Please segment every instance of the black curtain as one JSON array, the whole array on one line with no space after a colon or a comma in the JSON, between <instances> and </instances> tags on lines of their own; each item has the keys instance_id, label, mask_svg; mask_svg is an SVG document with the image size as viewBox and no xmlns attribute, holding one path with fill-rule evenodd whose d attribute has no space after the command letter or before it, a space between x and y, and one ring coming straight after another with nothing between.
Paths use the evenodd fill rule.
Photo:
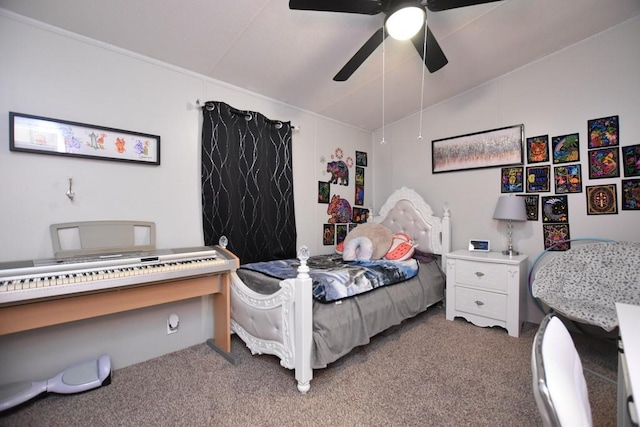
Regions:
<instances>
[{"instance_id":1,"label":"black curtain","mask_svg":"<svg viewBox=\"0 0 640 427\"><path fill-rule=\"evenodd\" d=\"M259 113L237 110L224 103L209 101L203 106L202 160L201 172L202 186L203 228L205 245L216 245L223 234L228 240L228 248L244 263L296 257L296 232L294 208L292 162L292 132L290 123L271 120Z\"/></svg>"}]
</instances>

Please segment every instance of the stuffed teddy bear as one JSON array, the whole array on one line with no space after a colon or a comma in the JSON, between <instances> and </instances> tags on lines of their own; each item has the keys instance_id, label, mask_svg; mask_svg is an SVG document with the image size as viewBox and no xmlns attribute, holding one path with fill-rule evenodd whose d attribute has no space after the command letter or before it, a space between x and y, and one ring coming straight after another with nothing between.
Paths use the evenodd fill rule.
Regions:
<instances>
[{"instance_id":1,"label":"stuffed teddy bear","mask_svg":"<svg viewBox=\"0 0 640 427\"><path fill-rule=\"evenodd\" d=\"M384 257L391 245L393 233L386 227L380 224L374 223L365 223L359 225L349 232L344 240L343 257L344 261L363 260L376 260ZM366 240L371 242L370 248Z\"/></svg>"},{"instance_id":2,"label":"stuffed teddy bear","mask_svg":"<svg viewBox=\"0 0 640 427\"><path fill-rule=\"evenodd\" d=\"M399 261L409 259L413 255L415 246L416 246L409 236L403 233L394 233L384 225L373 223L367 223L359 225L347 234L343 243L337 249L339 253L341 248L344 261L352 261L357 260L364 261L384 259Z\"/></svg>"}]
</instances>

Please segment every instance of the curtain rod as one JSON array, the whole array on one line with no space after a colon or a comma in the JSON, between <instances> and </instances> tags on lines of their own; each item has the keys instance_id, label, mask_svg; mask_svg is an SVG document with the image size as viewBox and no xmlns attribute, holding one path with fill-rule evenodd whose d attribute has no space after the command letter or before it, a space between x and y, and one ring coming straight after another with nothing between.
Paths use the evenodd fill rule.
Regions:
<instances>
[{"instance_id":1,"label":"curtain rod","mask_svg":"<svg viewBox=\"0 0 640 427\"><path fill-rule=\"evenodd\" d=\"M232 113L244 115L247 121L249 121L253 118L251 112L247 111L239 110L231 107L231 111ZM274 124L278 129L282 126L283 122L278 120L274 120L266 119L270 124ZM207 107L205 102L204 102L199 99L197 99L195 103L197 107L203 108ZM299 131L301 127L291 124L292 131Z\"/></svg>"}]
</instances>

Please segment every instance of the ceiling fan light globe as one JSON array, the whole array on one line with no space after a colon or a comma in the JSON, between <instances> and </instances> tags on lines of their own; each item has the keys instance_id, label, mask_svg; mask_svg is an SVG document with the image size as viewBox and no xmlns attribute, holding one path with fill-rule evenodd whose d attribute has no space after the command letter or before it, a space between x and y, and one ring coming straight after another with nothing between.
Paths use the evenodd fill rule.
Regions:
<instances>
[{"instance_id":1,"label":"ceiling fan light globe","mask_svg":"<svg viewBox=\"0 0 640 427\"><path fill-rule=\"evenodd\" d=\"M414 36L422 27L425 23L426 12L423 8L416 6L408 6L397 10L388 16L385 23L386 30L391 37L398 40L407 40Z\"/></svg>"}]
</instances>

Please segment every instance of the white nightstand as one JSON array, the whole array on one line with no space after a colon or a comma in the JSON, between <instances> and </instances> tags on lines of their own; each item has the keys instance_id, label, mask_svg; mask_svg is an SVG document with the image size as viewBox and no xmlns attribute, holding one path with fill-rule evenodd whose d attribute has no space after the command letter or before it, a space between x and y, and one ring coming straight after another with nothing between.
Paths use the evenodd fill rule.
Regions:
<instances>
[{"instance_id":1,"label":"white nightstand","mask_svg":"<svg viewBox=\"0 0 640 427\"><path fill-rule=\"evenodd\" d=\"M524 304L526 295L527 255L508 256L498 252L474 252L466 250L457 250L446 255L446 316L447 320L452 320L457 316L463 317L476 325L484 327L491 326L499 326L507 329L510 336L518 337L520 330L520 309Z\"/></svg>"}]
</instances>

